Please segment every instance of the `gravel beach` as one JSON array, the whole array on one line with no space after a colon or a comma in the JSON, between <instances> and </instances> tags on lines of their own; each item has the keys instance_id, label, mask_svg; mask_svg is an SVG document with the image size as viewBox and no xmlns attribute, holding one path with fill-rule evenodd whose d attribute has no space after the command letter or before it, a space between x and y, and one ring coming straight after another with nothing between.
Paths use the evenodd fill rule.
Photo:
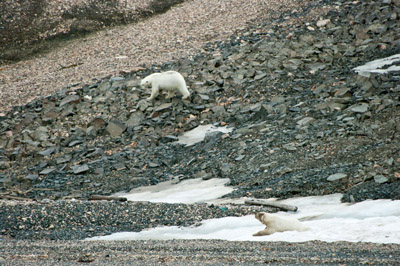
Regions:
<instances>
[{"instance_id":1,"label":"gravel beach","mask_svg":"<svg viewBox=\"0 0 400 266\"><path fill-rule=\"evenodd\" d=\"M357 74L353 69L373 60L400 54L400 1L251 1L234 0L226 1L193 0L180 3L164 13L130 24L107 28L79 38L71 38L51 50L18 62L2 64L0 68L0 241L0 265L72 265L87 263L94 265L128 264L205 265L283 265L338 265L398 265L400 260L399 245L339 242L331 243L314 241L302 243L268 242L232 242L212 240L198 240L91 242L82 239L123 231L137 232L150 228L173 225L182 226L197 225L204 219L248 215L259 211L276 212L273 208L237 205L178 204L90 200L94 195L109 196L115 193L167 181L178 183L188 179L230 178L229 185L236 189L225 198L286 198L343 193L342 201L352 203L372 199L400 200L400 70L380 74L368 72ZM140 79L152 73L167 70L179 71L185 77L192 95L189 100L168 99L162 94L153 101L145 101L150 92L139 87ZM202 125L229 126L231 133L208 133L203 141L191 146L176 144L181 134Z\"/></svg>"},{"instance_id":2,"label":"gravel beach","mask_svg":"<svg viewBox=\"0 0 400 266\"><path fill-rule=\"evenodd\" d=\"M2 250L2 265L75 265L79 264L102 265L182 265L398 265L399 253L398 245L384 245L351 243L345 242L329 243L312 241L304 243L242 242L230 242L214 240L175 240L173 241L152 241L88 242L66 241L38 241L33 243L28 241L9 241L0 243Z\"/></svg>"}]
</instances>

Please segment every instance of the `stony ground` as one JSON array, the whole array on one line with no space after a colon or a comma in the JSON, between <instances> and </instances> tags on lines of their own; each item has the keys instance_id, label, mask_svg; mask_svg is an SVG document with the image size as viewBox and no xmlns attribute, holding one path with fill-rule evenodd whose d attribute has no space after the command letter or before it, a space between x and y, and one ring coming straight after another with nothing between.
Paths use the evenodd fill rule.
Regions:
<instances>
[{"instance_id":1,"label":"stony ground","mask_svg":"<svg viewBox=\"0 0 400 266\"><path fill-rule=\"evenodd\" d=\"M237 188L229 197L281 198L336 193L344 193L343 201L350 202L381 198L400 199L400 97L399 72L361 77L351 69L369 61L400 53L399 6L399 1L324 2L314 1L270 19L266 18L250 24L228 40L206 43L201 53L134 71L108 77L81 87L63 89L22 106L16 106L0 120L0 161L1 231L4 239L1 244L8 250L21 246L15 254L3 252L0 256L9 259L30 261L24 253L25 242L15 242L14 239L76 239L129 229L133 231L160 225L194 225L202 219L252 213L255 209L242 206L219 206L86 201L94 194L106 195L171 179L180 180L191 178L230 177L230 184ZM340 243L270 244L228 242L231 247L238 250L245 246L262 253L255 261L247 260L236 262L320 264L329 263L359 264L360 256L369 264L395 264L399 257L397 245L359 244ZM181 72L185 77L192 93L191 99L183 101L179 98L167 99L161 94L153 103L145 100L149 93L138 86L139 79L153 72L172 69ZM234 127L231 134L209 134L203 142L187 147L174 143L180 134L202 124L210 124ZM207 241L199 255L204 261L228 263L212 252L223 252L215 248L224 242ZM71 253L74 258L61 257L48 251L43 261L64 260L72 263L81 260L76 250ZM173 264L183 258L178 251L177 257L147 257L149 263L165 262ZM167 243L133 242L133 246L149 245L172 246L168 251L177 252L180 241ZM84 243L89 246L88 259L98 262L107 262L107 257L98 256L91 244ZM339 258L327 257L320 245L330 250L342 249L351 251L332 252ZM302 250L307 256L289 257L284 255L291 250ZM39 247L47 250L64 243L40 242ZM265 258L270 250L266 246L277 247L277 258ZM157 215L158 211L172 213L160 219ZM28 257L35 261L43 258L36 254ZM124 244L113 243L119 251ZM130 257L129 261L137 261L139 257Z\"/></svg>"},{"instance_id":2,"label":"stony ground","mask_svg":"<svg viewBox=\"0 0 400 266\"><path fill-rule=\"evenodd\" d=\"M335 243L329 243L313 241L304 243L248 242L230 242L214 240L209 241L201 240L176 240L172 241L129 241L107 242L37 241L33 247L29 242L21 241L11 241L2 246L2 255L6 256L5 260L0 260L5 265L75 265L79 264L102 265L215 265L398 265L399 252L398 245L382 245L341 242Z\"/></svg>"}]
</instances>

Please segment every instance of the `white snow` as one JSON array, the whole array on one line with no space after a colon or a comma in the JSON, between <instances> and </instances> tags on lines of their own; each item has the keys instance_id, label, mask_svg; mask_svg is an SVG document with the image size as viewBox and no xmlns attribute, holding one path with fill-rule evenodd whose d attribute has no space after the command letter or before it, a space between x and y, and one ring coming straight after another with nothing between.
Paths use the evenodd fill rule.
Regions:
<instances>
[{"instance_id":1,"label":"white snow","mask_svg":"<svg viewBox=\"0 0 400 266\"><path fill-rule=\"evenodd\" d=\"M181 136L180 136L178 141L176 141L176 143L183 144L187 146L190 146L195 144L204 140L206 134L211 132L218 131L222 132L223 133L227 133L231 132L234 128L220 127L216 127L210 124L208 125L201 125L191 130L186 132Z\"/></svg>"},{"instance_id":2,"label":"white snow","mask_svg":"<svg viewBox=\"0 0 400 266\"><path fill-rule=\"evenodd\" d=\"M334 195L293 198L278 202L297 206L299 210L295 213L281 212L276 213L283 216L290 216L298 219L312 230L303 232L292 231L277 233L267 236L255 237L251 235L265 228L253 215L241 217L232 217L204 220L200 226L180 227L175 226L154 228L140 232L125 232L115 233L107 236L95 237L85 240L144 240L153 239L158 240L181 239L220 239L232 241L276 241L299 242L318 240L329 242L340 241L359 242L392 243L400 244L400 200L368 200L363 202L352 204L340 202L341 194L332 194ZM183 198L189 195L180 194ZM185 198L178 201L185 202Z\"/></svg>"},{"instance_id":3,"label":"white snow","mask_svg":"<svg viewBox=\"0 0 400 266\"><path fill-rule=\"evenodd\" d=\"M369 62L364 65L352 69L360 75L365 77L369 77L371 73L383 74L392 71L400 71L400 54L396 54L382 59L379 59Z\"/></svg>"},{"instance_id":4,"label":"white snow","mask_svg":"<svg viewBox=\"0 0 400 266\"><path fill-rule=\"evenodd\" d=\"M209 202L217 199L222 196L231 192L235 189L224 185L229 182L229 178L214 178L207 180L203 180L200 178L186 180L185 180L174 185L174 181L166 181L153 186L142 187L131 190L129 193L118 193L114 195L117 196L125 197L130 201L146 201L155 202L178 203L185 203L189 204L194 203Z\"/></svg>"}]
</instances>

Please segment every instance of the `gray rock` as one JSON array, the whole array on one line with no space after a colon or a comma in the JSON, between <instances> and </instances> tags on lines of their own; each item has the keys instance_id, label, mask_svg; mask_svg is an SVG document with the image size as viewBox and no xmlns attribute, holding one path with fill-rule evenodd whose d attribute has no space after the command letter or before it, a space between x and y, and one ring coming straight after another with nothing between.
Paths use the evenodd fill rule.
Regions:
<instances>
[{"instance_id":1,"label":"gray rock","mask_svg":"<svg viewBox=\"0 0 400 266\"><path fill-rule=\"evenodd\" d=\"M350 88L342 88L344 89L340 89L336 91L334 95L337 97L351 97L352 95L351 90L350 92Z\"/></svg>"},{"instance_id":2,"label":"gray rock","mask_svg":"<svg viewBox=\"0 0 400 266\"><path fill-rule=\"evenodd\" d=\"M245 158L245 155L240 155L234 159L236 160L234 161L240 161Z\"/></svg>"},{"instance_id":3,"label":"gray rock","mask_svg":"<svg viewBox=\"0 0 400 266\"><path fill-rule=\"evenodd\" d=\"M285 102L285 98L281 96L275 96L273 97L272 97L270 101L271 105L274 105L272 106Z\"/></svg>"},{"instance_id":4,"label":"gray rock","mask_svg":"<svg viewBox=\"0 0 400 266\"><path fill-rule=\"evenodd\" d=\"M139 101L137 105L137 109L138 109L143 112L144 111L150 106L150 102L148 100L144 99L143 99Z\"/></svg>"},{"instance_id":5,"label":"gray rock","mask_svg":"<svg viewBox=\"0 0 400 266\"><path fill-rule=\"evenodd\" d=\"M261 74L257 74L254 78L254 80L258 80L262 79L267 76L267 73L259 73Z\"/></svg>"},{"instance_id":6,"label":"gray rock","mask_svg":"<svg viewBox=\"0 0 400 266\"><path fill-rule=\"evenodd\" d=\"M306 117L304 118L300 119L302 120L297 121L297 125L301 127L306 126L307 126L316 120L312 117Z\"/></svg>"},{"instance_id":7,"label":"gray rock","mask_svg":"<svg viewBox=\"0 0 400 266\"><path fill-rule=\"evenodd\" d=\"M156 168L160 166L158 163L151 162L148 164L150 168Z\"/></svg>"},{"instance_id":8,"label":"gray rock","mask_svg":"<svg viewBox=\"0 0 400 266\"><path fill-rule=\"evenodd\" d=\"M209 101L210 99L208 95L204 94L199 94L200 98L204 101Z\"/></svg>"},{"instance_id":9,"label":"gray rock","mask_svg":"<svg viewBox=\"0 0 400 266\"><path fill-rule=\"evenodd\" d=\"M84 142L81 140L72 140L68 145L68 147L72 147L80 144Z\"/></svg>"},{"instance_id":10,"label":"gray rock","mask_svg":"<svg viewBox=\"0 0 400 266\"><path fill-rule=\"evenodd\" d=\"M120 171L126 169L126 167L124 163L118 163L114 165L114 168L118 171Z\"/></svg>"},{"instance_id":11,"label":"gray rock","mask_svg":"<svg viewBox=\"0 0 400 266\"><path fill-rule=\"evenodd\" d=\"M111 83L107 81L104 82L103 82L98 86L98 90L102 91L109 90L107 89L111 88Z\"/></svg>"},{"instance_id":12,"label":"gray rock","mask_svg":"<svg viewBox=\"0 0 400 266\"><path fill-rule=\"evenodd\" d=\"M347 175L343 173L337 173L332 175L331 175L326 179L329 181L334 181L342 179L347 177Z\"/></svg>"},{"instance_id":13,"label":"gray rock","mask_svg":"<svg viewBox=\"0 0 400 266\"><path fill-rule=\"evenodd\" d=\"M204 180L208 180L212 178L212 174L205 171L206 170L202 170L198 172L193 176L196 178L202 178Z\"/></svg>"},{"instance_id":14,"label":"gray rock","mask_svg":"<svg viewBox=\"0 0 400 266\"><path fill-rule=\"evenodd\" d=\"M0 161L0 169L3 170L10 168L10 163L4 161Z\"/></svg>"},{"instance_id":15,"label":"gray rock","mask_svg":"<svg viewBox=\"0 0 400 266\"><path fill-rule=\"evenodd\" d=\"M85 131L87 135L95 136L97 132L96 128L93 126L89 126Z\"/></svg>"},{"instance_id":16,"label":"gray rock","mask_svg":"<svg viewBox=\"0 0 400 266\"><path fill-rule=\"evenodd\" d=\"M361 103L361 104L350 107L350 109L352 112L359 113L366 113L368 111L369 107L367 103Z\"/></svg>"},{"instance_id":17,"label":"gray rock","mask_svg":"<svg viewBox=\"0 0 400 266\"><path fill-rule=\"evenodd\" d=\"M389 158L389 159L384 162L389 166L393 165L394 161L393 157Z\"/></svg>"},{"instance_id":18,"label":"gray rock","mask_svg":"<svg viewBox=\"0 0 400 266\"><path fill-rule=\"evenodd\" d=\"M41 126L36 129L33 135L34 140L39 141L45 141L49 138L48 131L47 127L45 127Z\"/></svg>"},{"instance_id":19,"label":"gray rock","mask_svg":"<svg viewBox=\"0 0 400 266\"><path fill-rule=\"evenodd\" d=\"M261 106L257 112L253 115L252 120L266 120L268 116L268 112L266 108L265 109L264 105L261 105Z\"/></svg>"},{"instance_id":20,"label":"gray rock","mask_svg":"<svg viewBox=\"0 0 400 266\"><path fill-rule=\"evenodd\" d=\"M144 118L144 114L140 111L135 111L137 112L132 113L128 120L125 122L126 126L130 127L134 127L140 125L142 122Z\"/></svg>"},{"instance_id":21,"label":"gray rock","mask_svg":"<svg viewBox=\"0 0 400 266\"><path fill-rule=\"evenodd\" d=\"M314 63L312 64L307 64L307 68L311 71L310 72L314 73L320 70L322 70L326 68L326 64L320 63Z\"/></svg>"},{"instance_id":22,"label":"gray rock","mask_svg":"<svg viewBox=\"0 0 400 266\"><path fill-rule=\"evenodd\" d=\"M119 136L125 131L126 127L123 123L118 120L114 119L107 125L106 130L110 135L112 137L117 137Z\"/></svg>"},{"instance_id":23,"label":"gray rock","mask_svg":"<svg viewBox=\"0 0 400 266\"><path fill-rule=\"evenodd\" d=\"M223 163L220 168L220 169L222 176L227 176L231 173L232 169L232 165L228 163Z\"/></svg>"},{"instance_id":24,"label":"gray rock","mask_svg":"<svg viewBox=\"0 0 400 266\"><path fill-rule=\"evenodd\" d=\"M318 28L319 27L324 27L330 23L330 19L325 19L321 20L318 20L316 24Z\"/></svg>"},{"instance_id":25,"label":"gray rock","mask_svg":"<svg viewBox=\"0 0 400 266\"><path fill-rule=\"evenodd\" d=\"M59 106L61 107L67 104L74 103L78 103L80 101L80 97L77 95L70 95L66 97L61 101Z\"/></svg>"},{"instance_id":26,"label":"gray rock","mask_svg":"<svg viewBox=\"0 0 400 266\"><path fill-rule=\"evenodd\" d=\"M212 107L211 111L212 109L213 113L219 117L220 117L226 114L226 111L224 106L219 105Z\"/></svg>"},{"instance_id":27,"label":"gray rock","mask_svg":"<svg viewBox=\"0 0 400 266\"><path fill-rule=\"evenodd\" d=\"M23 178L26 180L34 181L37 180L39 177L39 175L35 174L29 174Z\"/></svg>"},{"instance_id":28,"label":"gray rock","mask_svg":"<svg viewBox=\"0 0 400 266\"><path fill-rule=\"evenodd\" d=\"M65 155L67 156L57 158L56 161L57 164L61 164L66 163L70 161L72 157L69 155Z\"/></svg>"},{"instance_id":29,"label":"gray rock","mask_svg":"<svg viewBox=\"0 0 400 266\"><path fill-rule=\"evenodd\" d=\"M80 174L85 172L89 170L89 166L86 164L82 164L84 165L78 165L71 167L72 170L74 174Z\"/></svg>"},{"instance_id":30,"label":"gray rock","mask_svg":"<svg viewBox=\"0 0 400 266\"><path fill-rule=\"evenodd\" d=\"M298 149L294 146L295 145L290 143L288 144L284 144L283 147L288 151L295 151Z\"/></svg>"},{"instance_id":31,"label":"gray rock","mask_svg":"<svg viewBox=\"0 0 400 266\"><path fill-rule=\"evenodd\" d=\"M223 133L219 131L210 131L212 132L208 132L205 134L204 141L205 143L209 142L214 143L221 137L224 133Z\"/></svg>"},{"instance_id":32,"label":"gray rock","mask_svg":"<svg viewBox=\"0 0 400 266\"><path fill-rule=\"evenodd\" d=\"M9 178L5 177L4 178L0 178L0 184L7 183L11 181Z\"/></svg>"},{"instance_id":33,"label":"gray rock","mask_svg":"<svg viewBox=\"0 0 400 266\"><path fill-rule=\"evenodd\" d=\"M95 130L97 130L103 128L106 124L106 123L102 118L98 117L94 119L88 124L88 127L93 126Z\"/></svg>"},{"instance_id":34,"label":"gray rock","mask_svg":"<svg viewBox=\"0 0 400 266\"><path fill-rule=\"evenodd\" d=\"M173 104L171 103L165 103L155 108L154 111L157 112L163 111L171 108Z\"/></svg>"},{"instance_id":35,"label":"gray rock","mask_svg":"<svg viewBox=\"0 0 400 266\"><path fill-rule=\"evenodd\" d=\"M388 178L382 175L376 175L375 177L374 175L374 180L375 182L380 184L388 182L389 180Z\"/></svg>"},{"instance_id":36,"label":"gray rock","mask_svg":"<svg viewBox=\"0 0 400 266\"><path fill-rule=\"evenodd\" d=\"M44 156L48 156L52 154L53 152L54 154L55 148L56 147L51 147L51 148L38 152L38 154Z\"/></svg>"},{"instance_id":37,"label":"gray rock","mask_svg":"<svg viewBox=\"0 0 400 266\"><path fill-rule=\"evenodd\" d=\"M42 175L47 175L56 171L56 168L54 167L49 167L51 168L46 168L42 170L39 174Z\"/></svg>"}]
</instances>

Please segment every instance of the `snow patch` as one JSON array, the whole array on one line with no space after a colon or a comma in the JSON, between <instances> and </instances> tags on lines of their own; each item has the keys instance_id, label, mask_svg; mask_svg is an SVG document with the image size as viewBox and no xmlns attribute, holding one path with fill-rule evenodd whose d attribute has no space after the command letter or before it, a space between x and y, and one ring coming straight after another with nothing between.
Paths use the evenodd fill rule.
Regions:
<instances>
[{"instance_id":1,"label":"snow patch","mask_svg":"<svg viewBox=\"0 0 400 266\"><path fill-rule=\"evenodd\" d=\"M229 133L234 129L232 128L227 128L227 126L223 127L216 127L210 124L208 125L201 125L191 130L186 132L181 136L179 138L177 142L176 140L176 143L181 144L188 146L190 146L202 141L203 141L207 133L216 132L214 131L219 131L223 133Z\"/></svg>"},{"instance_id":2,"label":"snow patch","mask_svg":"<svg viewBox=\"0 0 400 266\"><path fill-rule=\"evenodd\" d=\"M154 202L177 203L184 203L188 204L206 202L210 202L219 198L226 194L230 193L234 190L233 187L224 186L231 180L228 178L214 178L207 180L203 180L199 178L181 181L183 182L175 183L172 181L166 181L153 186L142 187L133 189L128 193L118 193L114 196L126 197L129 201L147 201Z\"/></svg>"},{"instance_id":3,"label":"snow patch","mask_svg":"<svg viewBox=\"0 0 400 266\"><path fill-rule=\"evenodd\" d=\"M366 77L370 77L371 72L372 73L381 74L387 73L393 71L400 71L400 54L396 54L382 59L379 59L369 62L364 65L354 68L352 69L360 75Z\"/></svg>"},{"instance_id":4,"label":"snow patch","mask_svg":"<svg viewBox=\"0 0 400 266\"><path fill-rule=\"evenodd\" d=\"M297 218L306 226L312 229L304 232L290 231L277 233L267 236L255 237L251 235L265 228L253 215L241 217L232 217L204 220L200 226L180 227L175 226L165 227L159 227L139 232L122 232L105 236L89 238L85 240L145 240L152 239L159 240L182 239L219 239L233 241L273 241L302 242L316 240L331 242L339 241L385 243L393 243L400 244L400 200L368 200L363 202L352 204L340 202L341 194L335 194L324 196L302 197L279 201L285 204L296 205L299 209L297 213L277 212L278 215Z\"/></svg>"}]
</instances>

